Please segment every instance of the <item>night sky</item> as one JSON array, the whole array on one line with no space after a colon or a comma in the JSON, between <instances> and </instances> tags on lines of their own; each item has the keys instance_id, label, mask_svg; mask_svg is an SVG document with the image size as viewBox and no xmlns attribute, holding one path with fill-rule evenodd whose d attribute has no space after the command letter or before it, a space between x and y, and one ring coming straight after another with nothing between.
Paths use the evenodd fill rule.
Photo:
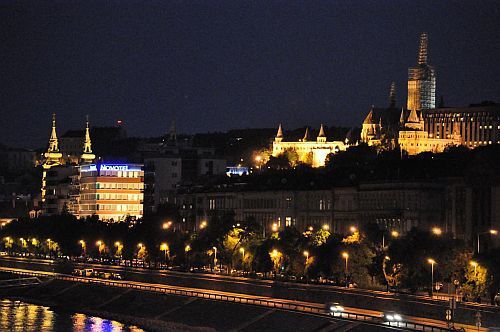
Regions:
<instances>
[{"instance_id":1,"label":"night sky","mask_svg":"<svg viewBox=\"0 0 500 332\"><path fill-rule=\"evenodd\" d=\"M83 128L86 113L94 126L113 125L117 119L123 119L129 136L159 136L167 131L171 120L176 117L179 132L189 133L227 130L233 128L274 127L281 121L285 129L308 125L316 127L322 122L330 126L359 126L371 104L386 107L391 80L397 83L399 105L405 105L407 69L417 62L419 32L426 31L429 35L429 61L437 71L437 96L444 95L446 106L463 106L485 100L500 101L500 1L352 1L132 1L0 1L0 90L2 143L19 147L40 147L46 145L50 129L50 113L57 112L59 136L66 130Z\"/></svg>"}]
</instances>

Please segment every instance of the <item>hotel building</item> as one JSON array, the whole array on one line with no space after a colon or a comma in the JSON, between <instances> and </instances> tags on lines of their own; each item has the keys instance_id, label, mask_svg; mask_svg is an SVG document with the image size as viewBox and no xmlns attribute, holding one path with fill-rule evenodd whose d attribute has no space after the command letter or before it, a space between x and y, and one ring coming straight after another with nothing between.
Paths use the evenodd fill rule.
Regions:
<instances>
[{"instance_id":1,"label":"hotel building","mask_svg":"<svg viewBox=\"0 0 500 332\"><path fill-rule=\"evenodd\" d=\"M97 164L80 165L78 214L79 217L87 217L95 215L101 220L114 222L123 221L128 217L135 218L141 218L143 214L144 170L142 164Z\"/></svg>"}]
</instances>

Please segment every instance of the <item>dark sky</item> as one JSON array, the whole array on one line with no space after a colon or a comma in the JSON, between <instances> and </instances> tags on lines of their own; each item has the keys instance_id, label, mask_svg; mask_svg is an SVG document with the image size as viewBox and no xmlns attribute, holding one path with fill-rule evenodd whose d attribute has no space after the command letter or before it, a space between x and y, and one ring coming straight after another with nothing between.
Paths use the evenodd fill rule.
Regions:
<instances>
[{"instance_id":1,"label":"dark sky","mask_svg":"<svg viewBox=\"0 0 500 332\"><path fill-rule=\"evenodd\" d=\"M429 35L429 58L437 73L437 95L444 95L447 106L461 106L484 100L500 101L500 1L402 1L254 1L35 1L0 1L0 98L2 142L13 146L28 147L44 146L48 138L51 112L58 114L58 133L83 127L86 113L95 126L113 125L118 118L124 119L129 135L156 136L166 132L173 117L177 118L179 131L187 133L215 131L249 127L274 127L281 121L285 129L306 125L316 127L322 122L328 125L359 126L370 105L387 106L390 81L397 81L399 105L406 103L407 67L416 64L419 32L426 31Z\"/></svg>"}]
</instances>

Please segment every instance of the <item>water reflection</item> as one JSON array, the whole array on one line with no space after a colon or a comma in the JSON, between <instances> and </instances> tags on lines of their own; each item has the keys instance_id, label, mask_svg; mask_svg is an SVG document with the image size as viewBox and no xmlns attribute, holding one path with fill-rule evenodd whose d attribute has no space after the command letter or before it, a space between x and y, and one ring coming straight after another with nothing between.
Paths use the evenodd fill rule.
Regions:
<instances>
[{"instance_id":1,"label":"water reflection","mask_svg":"<svg viewBox=\"0 0 500 332\"><path fill-rule=\"evenodd\" d=\"M18 301L14 301L3 298L0 302L0 331L13 331L11 332L24 331L57 332L75 331L73 332L145 332L138 327L125 325L116 321L108 320L78 313L54 312L48 307L30 304Z\"/></svg>"}]
</instances>

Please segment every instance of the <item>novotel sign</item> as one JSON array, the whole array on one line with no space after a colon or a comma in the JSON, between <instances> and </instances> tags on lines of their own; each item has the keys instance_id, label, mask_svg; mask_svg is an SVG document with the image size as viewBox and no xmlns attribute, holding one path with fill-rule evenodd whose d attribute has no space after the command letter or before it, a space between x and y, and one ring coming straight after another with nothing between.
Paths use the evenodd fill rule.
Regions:
<instances>
[{"instance_id":1,"label":"novotel sign","mask_svg":"<svg viewBox=\"0 0 500 332\"><path fill-rule=\"evenodd\" d=\"M100 164L96 165L94 164L90 164L92 165L88 165L82 166L82 171L85 172L90 172L99 170L100 171L140 171L141 167L138 165L122 165L104 164Z\"/></svg>"},{"instance_id":2,"label":"novotel sign","mask_svg":"<svg viewBox=\"0 0 500 332\"><path fill-rule=\"evenodd\" d=\"M100 167L100 171L106 170L123 171L128 171L128 165L109 165L101 164Z\"/></svg>"}]
</instances>

